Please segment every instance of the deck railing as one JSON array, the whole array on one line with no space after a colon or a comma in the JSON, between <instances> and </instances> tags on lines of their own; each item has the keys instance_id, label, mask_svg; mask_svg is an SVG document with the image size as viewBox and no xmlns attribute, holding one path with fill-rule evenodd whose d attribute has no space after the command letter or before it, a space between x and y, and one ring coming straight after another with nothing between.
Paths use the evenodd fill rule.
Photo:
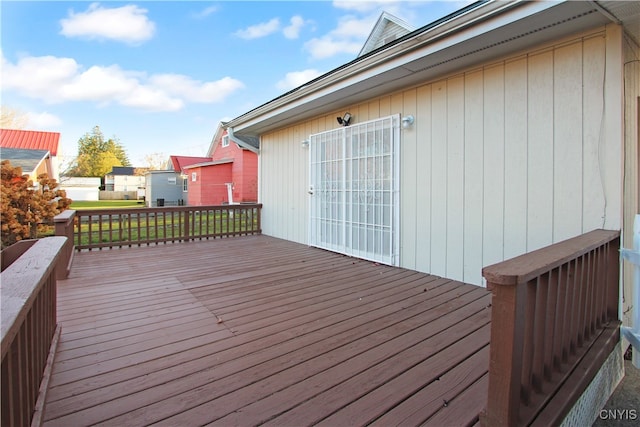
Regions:
<instances>
[{"instance_id":1,"label":"deck railing","mask_svg":"<svg viewBox=\"0 0 640 427\"><path fill-rule=\"evenodd\" d=\"M487 287L493 292L488 404L480 419L483 426L559 425L619 341L618 299L619 295L620 235L618 231L596 230L585 234L483 269Z\"/></svg>"},{"instance_id":2,"label":"deck railing","mask_svg":"<svg viewBox=\"0 0 640 427\"><path fill-rule=\"evenodd\" d=\"M47 366L52 363L51 348L55 346L55 340L59 333L56 320L56 271L61 250L67 242L65 237L50 237L20 245L26 250L10 263L5 261L5 254L3 250L3 270L0 274L1 318L1 426L27 426L43 414L37 404L43 403L46 390Z\"/></svg>"},{"instance_id":3,"label":"deck railing","mask_svg":"<svg viewBox=\"0 0 640 427\"><path fill-rule=\"evenodd\" d=\"M147 208L79 210L75 212L74 241L76 251L129 246L137 246L171 242L255 234L261 234L261 204L235 204L231 205L161 207Z\"/></svg>"}]
</instances>

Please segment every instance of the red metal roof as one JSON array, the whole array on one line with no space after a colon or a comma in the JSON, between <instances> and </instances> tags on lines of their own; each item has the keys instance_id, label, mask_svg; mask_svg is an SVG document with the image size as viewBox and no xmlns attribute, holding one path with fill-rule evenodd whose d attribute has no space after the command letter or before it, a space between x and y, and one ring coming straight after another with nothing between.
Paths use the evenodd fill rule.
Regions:
<instances>
[{"instance_id":1,"label":"red metal roof","mask_svg":"<svg viewBox=\"0 0 640 427\"><path fill-rule=\"evenodd\" d=\"M175 156L171 155L170 158L174 171L178 172L182 172L185 167L198 163L210 162L212 159L209 157L199 157L179 156Z\"/></svg>"},{"instance_id":2,"label":"red metal roof","mask_svg":"<svg viewBox=\"0 0 640 427\"><path fill-rule=\"evenodd\" d=\"M0 147L7 148L11 148L37 150L48 150L52 156L56 156L58 149L60 133L56 132L30 131L28 130L0 129Z\"/></svg>"}]
</instances>

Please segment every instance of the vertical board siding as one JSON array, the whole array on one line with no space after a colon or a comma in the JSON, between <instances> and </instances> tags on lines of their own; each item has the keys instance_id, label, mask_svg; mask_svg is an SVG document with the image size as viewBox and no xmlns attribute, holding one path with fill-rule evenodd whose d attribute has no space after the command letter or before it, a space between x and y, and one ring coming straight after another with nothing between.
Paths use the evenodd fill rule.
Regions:
<instances>
[{"instance_id":1,"label":"vertical board siding","mask_svg":"<svg viewBox=\"0 0 640 427\"><path fill-rule=\"evenodd\" d=\"M432 85L418 87L417 94L416 117L421 117L421 120L414 122L415 131L419 134L416 149L416 157L420 160L416 175L415 193L416 205L417 228L414 230L416 238L416 263L414 268L421 271L431 271L431 221L432 179L431 168L427 166L432 164L432 136L430 131L432 127ZM401 221L401 228L406 236L410 232ZM401 180L401 186L407 187L406 183ZM409 193L406 197L414 197ZM401 199L403 198L403 192L400 193Z\"/></svg>"},{"instance_id":2,"label":"vertical board siding","mask_svg":"<svg viewBox=\"0 0 640 427\"><path fill-rule=\"evenodd\" d=\"M431 273L440 276L446 276L447 237L446 233L447 227L447 159L448 153L447 116L447 80L434 83L432 95L432 120L431 135L432 147L431 170L431 221L430 225L431 231ZM414 197L413 190L401 182L401 198ZM405 224L404 213L401 213L401 227ZM401 259L401 265L405 261Z\"/></svg>"},{"instance_id":3,"label":"vertical board siding","mask_svg":"<svg viewBox=\"0 0 640 427\"><path fill-rule=\"evenodd\" d=\"M405 197L400 200L401 205L400 212L413 212L414 214L405 216L405 226L401 228L401 240L400 257L410 264L415 265L417 251L415 230L422 224L422 218L419 218L416 205L417 197ZM401 150L401 159L400 182L406 182L413 187L420 185L416 180L418 171L416 129L412 126L401 130L402 147ZM411 114L415 116L415 110L417 106L416 90L404 92L403 102L404 117Z\"/></svg>"},{"instance_id":4,"label":"vertical board siding","mask_svg":"<svg viewBox=\"0 0 640 427\"><path fill-rule=\"evenodd\" d=\"M602 228L614 230L620 229L622 225L621 221L622 191L621 193L623 144L624 138L623 109L624 103L620 96L624 93L623 68L623 43L622 26L614 24L607 24L606 31L604 54L606 71L605 88L603 101L606 109L604 120L604 126L605 132L600 149L601 163L601 181L604 189L606 201L604 208L605 213Z\"/></svg>"},{"instance_id":5,"label":"vertical board siding","mask_svg":"<svg viewBox=\"0 0 640 427\"><path fill-rule=\"evenodd\" d=\"M583 86L583 112L585 117L590 117L594 119L583 121L583 141L582 159L584 171L583 176L583 229L588 230L604 227L603 223L605 199L600 172L600 150L603 145L604 131L604 108L603 101L604 97L605 59L601 53L605 50L604 37L600 36L585 40L583 48L583 80L590 83Z\"/></svg>"},{"instance_id":6,"label":"vertical board siding","mask_svg":"<svg viewBox=\"0 0 640 427\"><path fill-rule=\"evenodd\" d=\"M640 166L639 144L640 136L640 47L628 35L624 35L623 45L624 49L624 71L625 107L625 144L624 183L623 187L624 197L624 209L623 216L624 226L623 243L625 247L631 248L633 240L633 226L635 217L640 211L640 190L639 186L640 180L638 173ZM631 307L634 270L633 264L624 261L623 266L624 282L625 286L623 290L623 320L625 325L631 325L632 312Z\"/></svg>"},{"instance_id":7,"label":"vertical board siding","mask_svg":"<svg viewBox=\"0 0 640 427\"><path fill-rule=\"evenodd\" d=\"M508 259L517 255L527 252L527 208L528 166L527 162L528 144L527 136L528 132L527 62L526 58L520 58L505 64L505 175L505 188L504 198L505 202L504 223L504 258Z\"/></svg>"},{"instance_id":8,"label":"vertical board siding","mask_svg":"<svg viewBox=\"0 0 640 427\"><path fill-rule=\"evenodd\" d=\"M464 198L465 202L464 223L464 252L463 256L464 270L464 278L475 278L483 266L483 255L482 250L483 246L477 243L483 241L484 197L484 182L483 178L484 156L483 144L484 120L482 112L484 95L483 78L483 71L479 70L467 74L465 80L465 111L464 115L465 133L465 143Z\"/></svg>"},{"instance_id":9,"label":"vertical board siding","mask_svg":"<svg viewBox=\"0 0 640 427\"><path fill-rule=\"evenodd\" d=\"M464 216L464 155L465 137L464 130L465 110L464 89L465 85L463 76L456 76L448 81L447 118L447 172L446 176L447 184L447 245L446 249L447 253L446 277L463 277Z\"/></svg>"},{"instance_id":10,"label":"vertical board siding","mask_svg":"<svg viewBox=\"0 0 640 427\"><path fill-rule=\"evenodd\" d=\"M606 40L611 28L606 26L554 45L549 45L489 64L334 112L300 125L296 138L277 132L263 136L262 166L263 233L299 242L307 243L306 226L308 222L308 197L292 196L287 192L306 193L308 178L308 154L299 144L309 134L336 128L335 118L350 110L356 123L398 113L416 116L412 128L402 130L401 142L400 223L401 266L469 283L482 284L482 267L600 227L619 228L620 204L620 144L611 128L616 118L603 117L603 110L620 95L620 78L610 73L621 53L611 47L622 43L619 31L613 26L612 40ZM286 164L287 150L291 150L301 167L292 168ZM288 228L288 221L301 221L306 227ZM305 183L292 186L293 181Z\"/></svg>"},{"instance_id":11,"label":"vertical board siding","mask_svg":"<svg viewBox=\"0 0 640 427\"><path fill-rule=\"evenodd\" d=\"M527 165L528 171L527 250L531 251L544 247L547 243L552 241L553 209L553 66L553 51L549 51L528 57L527 81L528 85L528 126Z\"/></svg>"},{"instance_id":12,"label":"vertical board siding","mask_svg":"<svg viewBox=\"0 0 640 427\"><path fill-rule=\"evenodd\" d=\"M504 112L504 65L500 64L484 70L484 103L483 107L484 125L484 186L483 239L483 265L489 265L503 260L504 224L504 188L505 184L504 169L504 149L505 145L504 136L505 121ZM472 283L478 283L477 279Z\"/></svg>"},{"instance_id":13,"label":"vertical board siding","mask_svg":"<svg viewBox=\"0 0 640 427\"><path fill-rule=\"evenodd\" d=\"M577 204L576 195L582 199L582 130L583 116L582 89L583 85L582 76L582 42L554 49L554 100L553 104L554 156L554 192L553 241L561 241L579 234L582 228L582 204L580 200Z\"/></svg>"}]
</instances>

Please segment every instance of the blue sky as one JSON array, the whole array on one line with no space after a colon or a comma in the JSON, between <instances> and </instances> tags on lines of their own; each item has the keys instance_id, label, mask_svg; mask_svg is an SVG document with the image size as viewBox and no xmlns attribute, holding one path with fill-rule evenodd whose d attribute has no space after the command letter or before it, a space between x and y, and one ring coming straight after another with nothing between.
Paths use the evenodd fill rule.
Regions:
<instances>
[{"instance_id":1,"label":"blue sky","mask_svg":"<svg viewBox=\"0 0 640 427\"><path fill-rule=\"evenodd\" d=\"M462 7L470 1L263 1L140 1L122 2L4 1L0 3L1 25L1 104L28 117L27 129L60 132L63 162L77 155L77 140L98 124L106 137L118 137L134 166L146 166L145 157L177 155L204 156L219 122L236 117L312 79L354 59L362 47L382 11L388 12L418 28Z\"/></svg>"}]
</instances>

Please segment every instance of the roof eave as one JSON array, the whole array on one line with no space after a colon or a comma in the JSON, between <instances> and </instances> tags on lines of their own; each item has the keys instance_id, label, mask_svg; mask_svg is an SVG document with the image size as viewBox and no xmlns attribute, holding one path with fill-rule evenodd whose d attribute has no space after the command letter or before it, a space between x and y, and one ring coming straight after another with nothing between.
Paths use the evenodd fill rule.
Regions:
<instances>
[{"instance_id":1,"label":"roof eave","mask_svg":"<svg viewBox=\"0 0 640 427\"><path fill-rule=\"evenodd\" d=\"M434 77L469 64L481 58L487 58L489 52L495 55L522 49L524 41L544 42L558 31L533 31L540 27L541 16L552 16L560 20L584 10L592 10L593 6L585 2L571 4L554 2L493 1L470 8L448 20L441 20L421 28L391 44L374 51L256 108L230 121L227 125L236 131L252 135L259 135L277 128L351 105ZM524 36L505 41L503 28L515 28L515 21ZM532 28L529 32L525 24Z\"/></svg>"}]
</instances>

